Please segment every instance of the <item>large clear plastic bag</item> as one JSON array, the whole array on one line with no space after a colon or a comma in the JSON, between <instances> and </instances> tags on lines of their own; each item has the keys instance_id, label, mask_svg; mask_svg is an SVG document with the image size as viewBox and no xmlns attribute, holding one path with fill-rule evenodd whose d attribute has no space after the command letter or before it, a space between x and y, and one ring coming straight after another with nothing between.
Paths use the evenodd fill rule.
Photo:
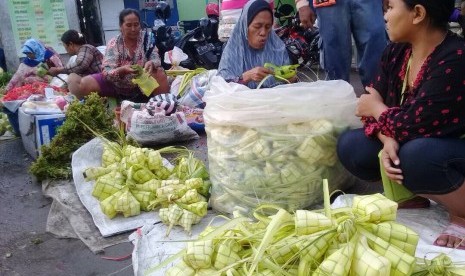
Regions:
<instances>
[{"instance_id":1,"label":"large clear plastic bag","mask_svg":"<svg viewBox=\"0 0 465 276\"><path fill-rule=\"evenodd\" d=\"M212 183L211 206L218 211L230 213L237 207L250 210L261 204L267 203L276 204L291 211L322 202L322 179L328 178L331 190L347 188L353 182L353 178L344 169L337 159L336 150L337 138L346 128L360 126L360 121L354 116L357 99L351 85L344 81L323 81L283 85L268 89L252 90L242 85L226 82L221 78L215 76L204 98L206 105L204 114L208 143L209 169Z\"/></svg>"}]
</instances>

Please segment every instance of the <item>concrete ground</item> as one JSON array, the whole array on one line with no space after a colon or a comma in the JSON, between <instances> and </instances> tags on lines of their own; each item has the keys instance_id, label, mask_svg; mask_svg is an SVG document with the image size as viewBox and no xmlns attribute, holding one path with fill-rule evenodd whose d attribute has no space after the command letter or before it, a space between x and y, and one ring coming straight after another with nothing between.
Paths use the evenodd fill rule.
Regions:
<instances>
[{"instance_id":1,"label":"concrete ground","mask_svg":"<svg viewBox=\"0 0 465 276\"><path fill-rule=\"evenodd\" d=\"M45 231L46 222L51 200L42 195L40 184L27 172L32 160L23 149L21 138L7 141L0 141L0 275L8 276L27 275L44 275L48 276L63 275L71 276L112 275L133 275L130 258L119 262L102 259L103 256L116 257L128 255L132 250L132 245L128 242L107 248L103 254L94 254L78 239L61 239ZM381 189L380 185L374 185L359 181L356 186L347 192L351 193L368 194ZM206 151L205 136L203 138L190 144L190 148L197 151L198 156L202 159L206 158ZM357 74L353 72L351 81L358 95L363 90Z\"/></svg>"},{"instance_id":2,"label":"concrete ground","mask_svg":"<svg viewBox=\"0 0 465 276\"><path fill-rule=\"evenodd\" d=\"M42 195L41 186L27 171L32 161L23 148L21 139L12 140L0 142L0 225L0 275L8 276L31 275L45 275L49 276L62 275L133 275L131 266L120 272L116 272L131 265L131 259L118 262L101 259L102 255L95 255L79 239L60 239L45 231L46 222L51 201ZM132 245L127 242L107 249L104 255L109 256L119 256L131 254Z\"/></svg>"}]
</instances>

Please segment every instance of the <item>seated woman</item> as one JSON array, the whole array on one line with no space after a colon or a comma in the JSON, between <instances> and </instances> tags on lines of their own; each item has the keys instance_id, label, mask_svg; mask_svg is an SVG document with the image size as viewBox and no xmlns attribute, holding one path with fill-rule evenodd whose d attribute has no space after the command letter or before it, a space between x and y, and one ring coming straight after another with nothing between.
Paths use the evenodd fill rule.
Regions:
<instances>
[{"instance_id":1,"label":"seated woman","mask_svg":"<svg viewBox=\"0 0 465 276\"><path fill-rule=\"evenodd\" d=\"M43 64L47 65L48 68L53 67L61 67L62 63L60 59L58 54L54 52L52 48L46 47L39 41L31 38L26 41L22 47L22 51L26 56L23 61L19 66L15 73L4 90L8 91L13 88L22 86L28 83L39 82L47 82L47 83L51 80L51 76L46 75L42 76L37 74L38 65L42 63Z\"/></svg>"},{"instance_id":2,"label":"seated woman","mask_svg":"<svg viewBox=\"0 0 465 276\"><path fill-rule=\"evenodd\" d=\"M361 95L355 115L362 117L364 129L351 130L342 134L338 141L337 149L339 158L345 167L356 176L367 181L375 181L380 179L380 168L377 154L382 150L381 156L382 164L388 177L417 195L416 203L421 203L421 197L430 199L443 205L449 213L450 225L435 241L435 245L465 249L465 183L465 141L461 139L465 133L465 76L462 71L465 66L465 40L448 30L448 19L454 7L454 0L389 0L389 5L385 17L390 40L394 42L385 49L380 65L380 70L371 87L366 88L368 93Z\"/></svg>"},{"instance_id":3,"label":"seated woman","mask_svg":"<svg viewBox=\"0 0 465 276\"><path fill-rule=\"evenodd\" d=\"M69 74L67 82L69 91L73 93L79 88L79 84L82 77L88 75L102 72L102 65L103 55L97 48L87 43L83 35L75 30L68 30L62 35L61 40L67 53L72 56L77 54L75 61L68 65L63 67L52 67L47 71L53 76L55 76L62 73Z\"/></svg>"},{"instance_id":4,"label":"seated woman","mask_svg":"<svg viewBox=\"0 0 465 276\"><path fill-rule=\"evenodd\" d=\"M136 102L147 102L149 97L145 96L136 85L132 83L132 79L136 77L137 71L130 66L135 65L139 65L156 79L160 86L155 89L152 95L169 92L169 87L166 75L161 67L160 59L156 49L151 48L145 49L143 41L143 33L141 30L141 25L140 16L137 10L131 9L125 9L119 13L119 22L121 34L109 41L107 45L105 55L103 61L103 72L87 76L82 78L78 89L72 93L80 99L92 92L98 92L100 96L107 97L115 97L120 100L130 100Z\"/></svg>"},{"instance_id":5,"label":"seated woman","mask_svg":"<svg viewBox=\"0 0 465 276\"><path fill-rule=\"evenodd\" d=\"M272 31L273 21L273 14L271 9L269 3L263 0L252 0L247 3L244 8L238 22L235 26L231 36L228 41L222 55L218 70L218 75L222 77L227 81L232 81L246 85L250 88L256 88L264 78L273 73L270 69L263 67L266 62L271 63L277 66L290 65L290 60L285 45L279 37ZM263 85L265 87L271 87L276 85L277 81L273 78L268 78Z\"/></svg>"}]
</instances>

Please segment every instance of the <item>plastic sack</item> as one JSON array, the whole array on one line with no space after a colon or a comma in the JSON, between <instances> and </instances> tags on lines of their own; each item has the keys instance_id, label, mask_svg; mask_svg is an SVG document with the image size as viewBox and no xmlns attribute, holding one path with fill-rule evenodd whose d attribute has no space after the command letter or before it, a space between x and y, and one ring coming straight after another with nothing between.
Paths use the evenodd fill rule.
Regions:
<instances>
[{"instance_id":1,"label":"plastic sack","mask_svg":"<svg viewBox=\"0 0 465 276\"><path fill-rule=\"evenodd\" d=\"M164 62L167 64L172 64L172 65L171 69L176 70L186 70L188 69L179 66L179 64L183 61L187 60L188 56L188 55L183 52L180 48L175 46L172 50L165 52L164 57Z\"/></svg>"},{"instance_id":2,"label":"plastic sack","mask_svg":"<svg viewBox=\"0 0 465 276\"><path fill-rule=\"evenodd\" d=\"M58 74L58 77L53 77L51 81L50 80L50 85L62 88L67 88L67 85L66 81L68 80L68 74Z\"/></svg>"},{"instance_id":3,"label":"plastic sack","mask_svg":"<svg viewBox=\"0 0 465 276\"><path fill-rule=\"evenodd\" d=\"M181 85L183 76L182 75L178 75L171 81L170 86L170 93L176 96L178 96L180 92L179 90Z\"/></svg>"},{"instance_id":4,"label":"plastic sack","mask_svg":"<svg viewBox=\"0 0 465 276\"><path fill-rule=\"evenodd\" d=\"M236 24L237 23L230 23L222 22L220 21L218 29L218 36L220 41L225 42L229 39Z\"/></svg>"},{"instance_id":5,"label":"plastic sack","mask_svg":"<svg viewBox=\"0 0 465 276\"><path fill-rule=\"evenodd\" d=\"M209 89L212 78L217 75L217 70L210 70L194 76L191 80L189 85L185 89L185 91L179 91L182 96L178 99L180 104L195 108L205 108L205 103L203 99L205 92Z\"/></svg>"},{"instance_id":6,"label":"plastic sack","mask_svg":"<svg viewBox=\"0 0 465 276\"><path fill-rule=\"evenodd\" d=\"M220 40L224 42L228 40L231 35L234 28L241 14L242 10L242 8L232 9L226 9L222 6L220 11L220 15L218 31L218 36Z\"/></svg>"},{"instance_id":7,"label":"plastic sack","mask_svg":"<svg viewBox=\"0 0 465 276\"><path fill-rule=\"evenodd\" d=\"M354 116L357 100L351 85L344 81L322 81L284 85L269 89L252 90L242 85L225 82L221 77L215 77L204 97L206 107L203 114L207 136L210 175L212 183L210 203L216 211L231 213L237 205L250 210L264 203L276 204L290 211L303 208L322 202L322 179L328 178L331 190L348 188L354 180L345 170L337 159L336 150L337 138L341 132L350 127L360 126L360 120Z\"/></svg>"},{"instance_id":8,"label":"plastic sack","mask_svg":"<svg viewBox=\"0 0 465 276\"><path fill-rule=\"evenodd\" d=\"M128 101L123 101L121 105L121 121L125 124L125 128L128 137L132 138L139 143L143 145L151 145L190 140L199 138L198 134L189 127L183 113L181 112L176 112L166 117L166 112L164 108L157 106L151 106L149 110L146 103L136 103Z\"/></svg>"}]
</instances>

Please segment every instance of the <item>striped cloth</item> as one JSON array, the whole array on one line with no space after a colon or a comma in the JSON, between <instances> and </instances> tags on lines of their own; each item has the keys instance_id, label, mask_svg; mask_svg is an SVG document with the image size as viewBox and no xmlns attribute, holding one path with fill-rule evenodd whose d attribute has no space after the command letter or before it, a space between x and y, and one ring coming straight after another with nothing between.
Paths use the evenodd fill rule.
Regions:
<instances>
[{"instance_id":1,"label":"striped cloth","mask_svg":"<svg viewBox=\"0 0 465 276\"><path fill-rule=\"evenodd\" d=\"M176 96L173 95L173 94L168 93L164 94L157 95L151 98L150 99L146 106L147 110L153 110L157 108L155 107L163 108L165 111L165 115L169 116L170 115L176 112L177 102Z\"/></svg>"}]
</instances>

